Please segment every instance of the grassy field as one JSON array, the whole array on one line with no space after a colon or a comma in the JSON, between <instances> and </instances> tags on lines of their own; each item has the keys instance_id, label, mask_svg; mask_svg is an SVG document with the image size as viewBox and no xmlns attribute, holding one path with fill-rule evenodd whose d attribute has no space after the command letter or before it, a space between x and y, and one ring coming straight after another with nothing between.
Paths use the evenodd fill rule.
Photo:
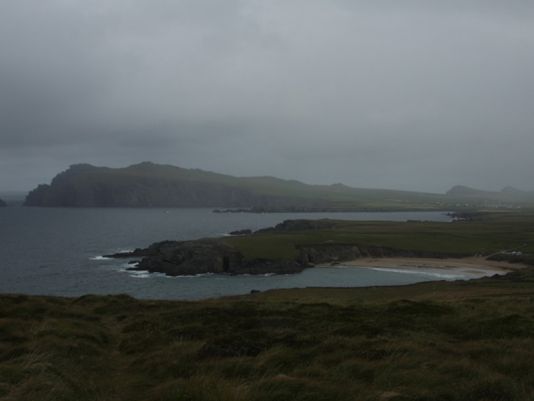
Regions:
<instances>
[{"instance_id":1,"label":"grassy field","mask_svg":"<svg viewBox=\"0 0 534 401\"><path fill-rule=\"evenodd\" d=\"M76 299L18 296L0 296L0 400L74 400L213 401L218 400L297 401L348 400L509 401L534 399L534 275L530 269L500 278L485 279L471 282L433 283L387 288L283 290L232 298L199 302L140 301L126 296L87 296Z\"/></svg>"},{"instance_id":2,"label":"grassy field","mask_svg":"<svg viewBox=\"0 0 534 401\"><path fill-rule=\"evenodd\" d=\"M476 215L473 221L459 221L452 223L420 222L356 221L338 221L330 228L296 231L274 231L239 237L227 237L224 241L240 250L248 258L294 259L298 254L298 246L329 243L350 244L361 246L382 246L401 250L420 251L429 251L475 255L477 254L486 255L505 250L513 250L534 254L534 212L518 212L484 213Z\"/></svg>"}]
</instances>

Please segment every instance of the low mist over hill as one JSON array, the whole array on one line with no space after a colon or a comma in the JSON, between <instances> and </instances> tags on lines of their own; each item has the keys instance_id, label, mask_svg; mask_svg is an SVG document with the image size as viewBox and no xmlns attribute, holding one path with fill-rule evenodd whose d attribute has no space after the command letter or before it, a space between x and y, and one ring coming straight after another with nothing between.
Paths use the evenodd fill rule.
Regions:
<instances>
[{"instance_id":1,"label":"low mist over hill","mask_svg":"<svg viewBox=\"0 0 534 401\"><path fill-rule=\"evenodd\" d=\"M506 187L499 191L486 191L465 186L457 185L450 189L447 193L448 196L479 202L490 201L505 203L530 203L534 202L534 192L521 191L521 190L511 187Z\"/></svg>"}]
</instances>

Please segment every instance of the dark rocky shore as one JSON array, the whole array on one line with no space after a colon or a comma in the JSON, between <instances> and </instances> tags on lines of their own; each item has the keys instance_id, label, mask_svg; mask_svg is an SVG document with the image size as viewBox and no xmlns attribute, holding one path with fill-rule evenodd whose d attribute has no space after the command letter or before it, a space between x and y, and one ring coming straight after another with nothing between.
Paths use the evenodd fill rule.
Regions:
<instances>
[{"instance_id":1,"label":"dark rocky shore","mask_svg":"<svg viewBox=\"0 0 534 401\"><path fill-rule=\"evenodd\" d=\"M190 275L209 273L229 274L233 275L242 274L289 274L301 272L307 266L295 260L280 260L258 259L246 260L239 251L217 239L204 239L192 241L166 241L155 243L145 249L138 249L129 253L120 253L106 256L116 258L125 258L129 259L142 258L131 270L135 270L164 273L171 276Z\"/></svg>"}]
</instances>

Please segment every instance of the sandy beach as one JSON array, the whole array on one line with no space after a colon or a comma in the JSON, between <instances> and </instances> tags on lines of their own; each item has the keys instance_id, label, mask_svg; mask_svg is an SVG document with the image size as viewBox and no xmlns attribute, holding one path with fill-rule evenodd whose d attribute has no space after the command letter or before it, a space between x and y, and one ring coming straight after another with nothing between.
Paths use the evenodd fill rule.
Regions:
<instances>
[{"instance_id":1,"label":"sandy beach","mask_svg":"<svg viewBox=\"0 0 534 401\"><path fill-rule=\"evenodd\" d=\"M504 274L508 272L526 267L525 265L498 261L493 261L487 260L483 257L455 258L440 259L434 258L413 258L391 257L386 257L382 258L362 258L337 264L340 266L385 269L395 269L414 270L418 269L425 270L432 270L441 269L449 271L480 275Z\"/></svg>"}]
</instances>

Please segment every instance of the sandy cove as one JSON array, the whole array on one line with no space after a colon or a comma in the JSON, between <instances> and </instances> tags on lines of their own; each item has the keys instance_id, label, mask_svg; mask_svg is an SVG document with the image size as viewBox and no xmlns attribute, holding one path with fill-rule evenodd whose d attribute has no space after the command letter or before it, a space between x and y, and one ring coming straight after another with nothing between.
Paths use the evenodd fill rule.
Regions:
<instances>
[{"instance_id":1,"label":"sandy cove","mask_svg":"<svg viewBox=\"0 0 534 401\"><path fill-rule=\"evenodd\" d=\"M487 260L483 257L453 258L440 259L436 258L414 258L392 257L385 257L383 258L361 258L351 261L339 263L338 266L370 268L399 269L413 270L416 269L442 269L467 273L488 275L499 274L503 274L515 270L527 267L526 265L514 263Z\"/></svg>"}]
</instances>

